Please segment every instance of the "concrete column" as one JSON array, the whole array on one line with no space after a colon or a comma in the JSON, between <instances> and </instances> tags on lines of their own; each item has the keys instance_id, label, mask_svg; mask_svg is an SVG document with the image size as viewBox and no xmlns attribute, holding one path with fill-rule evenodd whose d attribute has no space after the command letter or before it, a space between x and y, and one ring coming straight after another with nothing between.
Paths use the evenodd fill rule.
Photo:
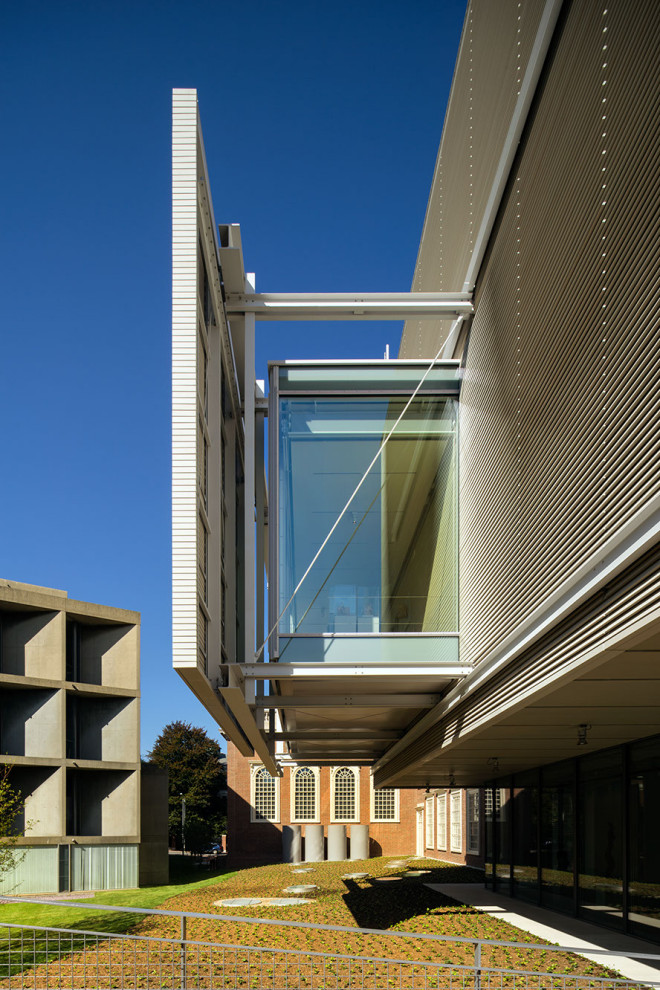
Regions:
<instances>
[{"instance_id":1,"label":"concrete column","mask_svg":"<svg viewBox=\"0 0 660 990\"><path fill-rule=\"evenodd\" d=\"M339 824L330 824L328 827L328 861L341 861L347 859L347 851L346 826Z\"/></svg>"},{"instance_id":2,"label":"concrete column","mask_svg":"<svg viewBox=\"0 0 660 990\"><path fill-rule=\"evenodd\" d=\"M310 862L322 862L324 859L324 844L323 825L319 824L307 824L305 830L305 861Z\"/></svg>"},{"instance_id":3,"label":"concrete column","mask_svg":"<svg viewBox=\"0 0 660 990\"><path fill-rule=\"evenodd\" d=\"M369 826L366 824L351 824L350 847L350 860L361 860L369 858Z\"/></svg>"},{"instance_id":4,"label":"concrete column","mask_svg":"<svg viewBox=\"0 0 660 990\"><path fill-rule=\"evenodd\" d=\"M284 825L282 831L282 861L286 863L292 863L297 864L301 862L301 847L302 843L301 836L301 825Z\"/></svg>"}]
</instances>

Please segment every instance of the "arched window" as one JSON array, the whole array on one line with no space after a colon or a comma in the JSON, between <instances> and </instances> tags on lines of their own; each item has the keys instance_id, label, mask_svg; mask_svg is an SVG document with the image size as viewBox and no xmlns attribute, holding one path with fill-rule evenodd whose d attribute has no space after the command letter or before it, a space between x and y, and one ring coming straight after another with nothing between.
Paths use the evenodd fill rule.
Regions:
<instances>
[{"instance_id":1,"label":"arched window","mask_svg":"<svg viewBox=\"0 0 660 990\"><path fill-rule=\"evenodd\" d=\"M334 768L332 775L332 789L331 794L332 822L359 822L359 791L358 784L359 780L357 768L347 767Z\"/></svg>"},{"instance_id":2,"label":"arched window","mask_svg":"<svg viewBox=\"0 0 660 990\"><path fill-rule=\"evenodd\" d=\"M271 776L263 766L252 767L252 793L251 798L252 810L251 821L256 822L264 821L279 822L279 780Z\"/></svg>"},{"instance_id":3,"label":"arched window","mask_svg":"<svg viewBox=\"0 0 660 990\"><path fill-rule=\"evenodd\" d=\"M318 821L318 769L309 767L299 767L293 771L293 797L292 820L296 822Z\"/></svg>"}]
</instances>

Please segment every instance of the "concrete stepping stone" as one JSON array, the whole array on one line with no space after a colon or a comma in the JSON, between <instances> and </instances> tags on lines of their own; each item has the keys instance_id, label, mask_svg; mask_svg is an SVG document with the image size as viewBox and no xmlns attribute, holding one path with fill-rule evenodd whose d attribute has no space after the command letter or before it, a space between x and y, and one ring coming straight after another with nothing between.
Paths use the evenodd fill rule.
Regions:
<instances>
[{"instance_id":1,"label":"concrete stepping stone","mask_svg":"<svg viewBox=\"0 0 660 990\"><path fill-rule=\"evenodd\" d=\"M312 893L313 891L318 889L318 885L312 884L308 884L304 885L300 885L290 886L284 889L284 893L291 894L303 894Z\"/></svg>"},{"instance_id":2,"label":"concrete stepping stone","mask_svg":"<svg viewBox=\"0 0 660 990\"><path fill-rule=\"evenodd\" d=\"M403 878L392 876L387 876L381 877L374 878L375 882L394 882L399 881Z\"/></svg>"},{"instance_id":3,"label":"concrete stepping stone","mask_svg":"<svg viewBox=\"0 0 660 990\"><path fill-rule=\"evenodd\" d=\"M257 906L262 903L262 898L246 897L235 897L213 902L215 906L224 907L242 907Z\"/></svg>"},{"instance_id":4,"label":"concrete stepping stone","mask_svg":"<svg viewBox=\"0 0 660 990\"><path fill-rule=\"evenodd\" d=\"M406 877L417 877L428 874L432 871L429 870L410 870L402 874Z\"/></svg>"},{"instance_id":5,"label":"concrete stepping stone","mask_svg":"<svg viewBox=\"0 0 660 990\"><path fill-rule=\"evenodd\" d=\"M293 869L292 872L294 874L302 874L306 873L313 872L313 868L300 868L296 869Z\"/></svg>"},{"instance_id":6,"label":"concrete stepping stone","mask_svg":"<svg viewBox=\"0 0 660 990\"><path fill-rule=\"evenodd\" d=\"M341 879L347 880L355 880L367 878L371 874L364 872L356 872L354 873L349 873L341 876Z\"/></svg>"}]
</instances>

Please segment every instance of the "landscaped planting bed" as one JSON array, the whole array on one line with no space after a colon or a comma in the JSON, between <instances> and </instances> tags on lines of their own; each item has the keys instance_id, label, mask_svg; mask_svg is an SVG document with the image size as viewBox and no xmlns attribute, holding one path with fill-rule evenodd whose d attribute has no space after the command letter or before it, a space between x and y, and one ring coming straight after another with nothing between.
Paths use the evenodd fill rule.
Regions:
<instances>
[{"instance_id":1,"label":"landscaped planting bed","mask_svg":"<svg viewBox=\"0 0 660 990\"><path fill-rule=\"evenodd\" d=\"M347 872L348 863L316 863L304 879L319 886L309 903L279 909L273 906L229 909L213 906L218 897L276 897L296 879L291 865L281 864L240 871L219 884L171 898L161 907L177 911L210 913L326 925L335 925L503 941L534 943L539 940L507 923L427 888L426 884L484 882L480 871L430 860L411 858L398 869L388 869L391 857L350 862L350 872L367 872L368 878L356 880L341 879ZM192 919L188 922L188 939L289 949L435 961L473 965L474 945L412 940L382 936L329 932ZM607 970L588 960L568 954L503 947L483 948L482 966L582 974L608 974ZM151 917L145 920L138 930L144 934L176 937L178 921ZM377 877L402 877L398 883L378 883ZM404 877L409 869L430 871L418 877Z\"/></svg>"},{"instance_id":2,"label":"landscaped planting bed","mask_svg":"<svg viewBox=\"0 0 660 990\"><path fill-rule=\"evenodd\" d=\"M223 956L217 949L189 946L187 986L225 985L276 986L286 959L282 950L378 957L473 967L474 944L389 937L386 931L401 931L459 938L535 943L536 939L506 923L428 889L427 883L484 882L480 872L431 860L411 859L392 870L390 857L347 863L315 863L304 879L317 887L304 904L279 907L275 904L231 908L215 906L215 901L236 898L277 898L298 879L292 866L283 864L246 870L170 897L158 906L164 910L234 915L236 920L188 919L186 938L190 941L273 948L276 954L249 958L242 952ZM88 953L70 952L66 968L75 982L90 964L104 973L95 986L117 987L116 963L110 963L110 954L121 953L121 978L134 986L179 986L180 943L159 947L153 942L139 964L134 945L120 939L111 950L108 942L102 942L93 960ZM609 971L581 957L558 952L501 946L482 949L481 967L575 975L574 987L588 987L590 977L607 976ZM156 938L180 939L180 918L150 916L137 921L131 934ZM369 934L291 928L285 925L255 925L237 920L241 918L377 929L379 933ZM47 986L62 967L54 964L16 973L10 985ZM325 971L325 960L288 958L291 978L297 967L307 967L316 987ZM452 970L453 986L474 986L474 975ZM428 986L444 986L450 971L433 974ZM380 968L375 986L388 986L391 974ZM401 986L417 985L417 978L411 970ZM552 987L550 976L538 980L537 987ZM341 878L348 872L369 874L362 878ZM428 871L419 876L404 876L410 869ZM391 883L378 882L383 877L400 877ZM513 978L506 976L503 985L508 986Z\"/></svg>"}]
</instances>

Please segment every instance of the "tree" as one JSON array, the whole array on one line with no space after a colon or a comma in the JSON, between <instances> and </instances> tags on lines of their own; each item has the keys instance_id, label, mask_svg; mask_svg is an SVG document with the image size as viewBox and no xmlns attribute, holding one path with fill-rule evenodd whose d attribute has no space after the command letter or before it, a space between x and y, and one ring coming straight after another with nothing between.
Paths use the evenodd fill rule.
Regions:
<instances>
[{"instance_id":1,"label":"tree","mask_svg":"<svg viewBox=\"0 0 660 990\"><path fill-rule=\"evenodd\" d=\"M24 833L18 823L20 815L25 805L20 792L13 789L9 780L11 766L3 763L0 767L0 874L13 868L21 861L23 854L18 851L16 847L17 840Z\"/></svg>"},{"instance_id":2,"label":"tree","mask_svg":"<svg viewBox=\"0 0 660 990\"><path fill-rule=\"evenodd\" d=\"M226 769L221 759L223 754L218 743L209 737L203 729L180 720L169 724L163 729L147 758L152 762L169 773L169 832L177 843L181 836L182 812L182 798L186 803L186 847L197 853L225 828L223 814L226 790Z\"/></svg>"}]
</instances>

